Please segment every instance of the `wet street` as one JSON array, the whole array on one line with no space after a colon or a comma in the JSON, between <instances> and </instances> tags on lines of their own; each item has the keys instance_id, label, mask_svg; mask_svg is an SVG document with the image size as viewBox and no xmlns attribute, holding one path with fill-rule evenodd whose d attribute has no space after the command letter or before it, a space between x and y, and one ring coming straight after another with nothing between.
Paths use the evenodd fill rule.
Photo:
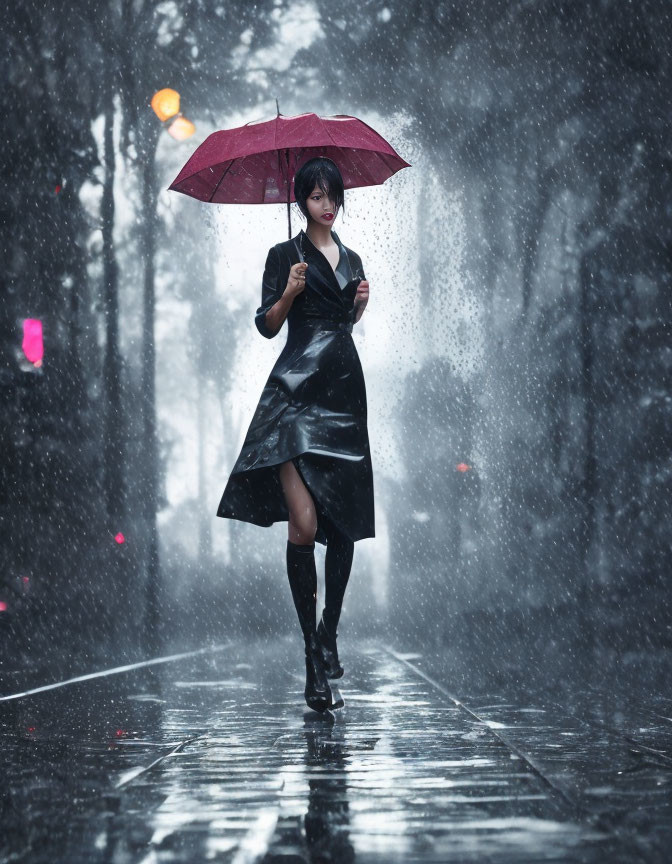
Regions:
<instances>
[{"instance_id":1,"label":"wet street","mask_svg":"<svg viewBox=\"0 0 672 864\"><path fill-rule=\"evenodd\" d=\"M265 642L225 643L181 655L163 656L125 667L96 666L78 680L58 680L43 671L3 673L0 706L3 757L1 862L73 862L310 862L648 862L669 861L672 838L672 697L649 671L653 687L626 688L624 679L638 677L624 668L618 687L597 669L589 680L557 676L552 668L540 676L521 668L495 679L471 677L454 655L411 652L408 647L376 640L342 643L344 708L320 716L303 702L304 666L296 636Z\"/></svg>"}]
</instances>

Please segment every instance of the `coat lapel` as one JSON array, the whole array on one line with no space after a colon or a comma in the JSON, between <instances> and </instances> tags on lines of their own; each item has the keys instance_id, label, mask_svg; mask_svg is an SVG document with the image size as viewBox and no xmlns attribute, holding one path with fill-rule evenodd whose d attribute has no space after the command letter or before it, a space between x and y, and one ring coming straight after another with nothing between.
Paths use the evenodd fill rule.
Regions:
<instances>
[{"instance_id":1,"label":"coat lapel","mask_svg":"<svg viewBox=\"0 0 672 864\"><path fill-rule=\"evenodd\" d=\"M358 286L362 278L358 269L357 273L353 272L352 261L349 253L346 247L341 242L335 231L332 231L336 241L341 248L346 260L346 271L348 274L348 280L341 290L339 282L339 290L341 299L349 310L352 310Z\"/></svg>"},{"instance_id":2,"label":"coat lapel","mask_svg":"<svg viewBox=\"0 0 672 864\"><path fill-rule=\"evenodd\" d=\"M356 286L361 279L356 278L353 293L353 275L350 257L335 231L332 230L332 234L347 262L346 266L349 277L348 283L341 289L336 275L331 265L326 257L312 242L305 231L301 230L297 236L293 238L300 260L304 260L311 265L313 279L318 283L324 296L342 306L346 305L346 300L352 302Z\"/></svg>"}]
</instances>

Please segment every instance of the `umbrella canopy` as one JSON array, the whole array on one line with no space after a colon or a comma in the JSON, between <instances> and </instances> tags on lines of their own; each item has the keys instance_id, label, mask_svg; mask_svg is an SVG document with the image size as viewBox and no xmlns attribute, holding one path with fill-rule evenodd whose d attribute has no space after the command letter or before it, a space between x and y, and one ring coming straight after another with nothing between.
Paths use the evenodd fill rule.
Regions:
<instances>
[{"instance_id":1,"label":"umbrella canopy","mask_svg":"<svg viewBox=\"0 0 672 864\"><path fill-rule=\"evenodd\" d=\"M208 203L264 204L287 203L287 208L294 199L293 181L296 170L307 160L316 156L327 156L338 165L346 188L381 184L400 169L411 166L398 155L387 141L363 121L348 115L322 116L310 112L288 117L279 113L271 120L252 121L240 127L214 132L196 149L169 188Z\"/></svg>"}]
</instances>

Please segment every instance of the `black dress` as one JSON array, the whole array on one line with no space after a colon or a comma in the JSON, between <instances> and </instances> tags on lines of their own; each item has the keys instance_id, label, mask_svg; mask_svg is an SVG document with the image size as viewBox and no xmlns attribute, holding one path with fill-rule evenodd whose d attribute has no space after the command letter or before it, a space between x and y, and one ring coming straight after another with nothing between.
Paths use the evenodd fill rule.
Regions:
<instances>
[{"instance_id":1,"label":"black dress","mask_svg":"<svg viewBox=\"0 0 672 864\"><path fill-rule=\"evenodd\" d=\"M315 541L327 545L324 523L326 518L353 541L375 536L373 477L368 435L366 390L361 363L351 334L355 316L354 300L359 282L365 277L359 255L344 246L333 229L331 235L341 251L336 271L303 230L292 239L277 244L269 250L262 281L262 303L255 313L255 325L266 339L275 336L267 327L264 316L285 290L291 265L303 260L307 262L305 289L294 299L287 318L287 341L267 379L242 447L222 495L216 515L265 526L290 519L279 475L279 465L291 459L315 501L318 523Z\"/></svg>"}]
</instances>

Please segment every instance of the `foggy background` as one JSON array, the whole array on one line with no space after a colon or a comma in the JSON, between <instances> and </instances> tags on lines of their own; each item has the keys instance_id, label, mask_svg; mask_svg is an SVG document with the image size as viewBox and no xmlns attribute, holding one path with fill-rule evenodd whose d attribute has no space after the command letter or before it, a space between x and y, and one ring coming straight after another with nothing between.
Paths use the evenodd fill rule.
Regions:
<instances>
[{"instance_id":1,"label":"foggy background","mask_svg":"<svg viewBox=\"0 0 672 864\"><path fill-rule=\"evenodd\" d=\"M286 521L265 528L214 516L266 378L287 336L262 340L253 324L268 247L287 238L286 206L209 205L166 190L190 155L211 132L276 115L308 112L355 115L378 130L411 165L380 186L349 190L334 230L363 258L371 301L352 334L365 371L376 504L376 537L358 542L339 631L439 646L464 640L503 661L509 646L523 645L536 658L551 644L571 657L605 645L625 650L670 644L671 343L672 81L669 4L660 0L400 2L209 2L85 2L56 6L30 1L3 9L3 76L1 356L0 635L4 657L39 654L57 647L79 656L108 651L132 653L161 644L190 647L235 636L298 632L285 570ZM155 91L174 87L196 132L184 141L174 140L149 106ZM22 350L24 319L42 321L45 354L37 366ZM319 604L325 549L317 544ZM292 204L292 235L305 224Z\"/></svg>"}]
</instances>

